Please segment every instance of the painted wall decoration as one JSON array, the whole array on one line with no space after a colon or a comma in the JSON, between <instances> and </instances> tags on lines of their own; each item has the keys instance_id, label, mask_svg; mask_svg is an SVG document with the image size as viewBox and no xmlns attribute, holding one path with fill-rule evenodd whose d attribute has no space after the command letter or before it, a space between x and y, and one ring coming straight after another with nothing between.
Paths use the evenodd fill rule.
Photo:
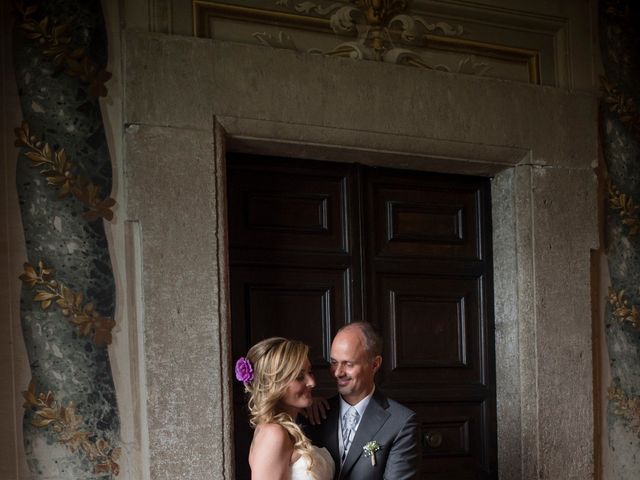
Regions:
<instances>
[{"instance_id":1,"label":"painted wall decoration","mask_svg":"<svg viewBox=\"0 0 640 480\"><path fill-rule=\"evenodd\" d=\"M26 244L27 258L22 276L21 323L32 376L31 384L25 386L23 431L25 452L32 478L63 479L113 478L118 475L120 421L108 351L114 325L115 285L103 222L113 219L115 202L111 197L112 170L98 98L107 94L105 83L111 75L105 71L107 52L105 28L100 0L16 2L13 35L13 58L23 120L15 129L17 153L16 181Z\"/></svg>"},{"instance_id":2,"label":"painted wall decoration","mask_svg":"<svg viewBox=\"0 0 640 480\"><path fill-rule=\"evenodd\" d=\"M607 255L611 279L605 323L606 339L610 361L612 382L608 390L608 432L613 478L623 480L640 478L640 171L640 113L638 109L640 98L640 33L637 28L640 23L640 5L636 2L624 0L601 0L599 4L600 38L605 75L602 79L603 92L600 109L601 138L608 175L608 209L606 229Z\"/></svg>"},{"instance_id":3,"label":"painted wall decoration","mask_svg":"<svg viewBox=\"0 0 640 480\"><path fill-rule=\"evenodd\" d=\"M439 19L430 12L421 10L428 6L405 0L344 0L332 1L288 0L193 0L194 32L196 36L246 43L257 43L264 46L314 54L382 62L457 73L490 76L537 84L541 83L540 51L517 44L502 44L471 37L483 28L472 27L468 29L456 21Z\"/></svg>"}]
</instances>

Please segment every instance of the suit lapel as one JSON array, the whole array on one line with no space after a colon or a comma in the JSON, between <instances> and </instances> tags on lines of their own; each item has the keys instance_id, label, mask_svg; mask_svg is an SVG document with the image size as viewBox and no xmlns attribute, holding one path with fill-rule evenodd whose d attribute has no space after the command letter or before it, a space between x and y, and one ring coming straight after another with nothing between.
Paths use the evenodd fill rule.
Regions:
<instances>
[{"instance_id":1,"label":"suit lapel","mask_svg":"<svg viewBox=\"0 0 640 480\"><path fill-rule=\"evenodd\" d=\"M338 435L340 408L339 396L330 399L330 408L327 415L327 419L323 423L326 429L323 437L326 443L325 446L333 458L337 473L340 465L339 440Z\"/></svg>"},{"instance_id":2,"label":"suit lapel","mask_svg":"<svg viewBox=\"0 0 640 480\"><path fill-rule=\"evenodd\" d=\"M386 399L382 394L376 392L371 399L363 415L344 463L341 468L339 478L346 478L357 461L363 454L363 448L366 443L375 439L376 434L388 419L390 415L386 410L388 406Z\"/></svg>"}]
</instances>

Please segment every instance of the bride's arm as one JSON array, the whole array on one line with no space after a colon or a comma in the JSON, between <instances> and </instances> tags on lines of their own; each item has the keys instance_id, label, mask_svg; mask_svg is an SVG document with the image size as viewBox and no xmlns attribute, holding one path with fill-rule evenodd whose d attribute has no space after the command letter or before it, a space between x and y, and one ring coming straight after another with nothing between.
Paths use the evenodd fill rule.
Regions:
<instances>
[{"instance_id":1,"label":"bride's arm","mask_svg":"<svg viewBox=\"0 0 640 480\"><path fill-rule=\"evenodd\" d=\"M280 425L274 424L262 424L257 427L254 436L249 457L249 461L251 469L251 480L289 480L290 476L290 466L293 450L293 446L288 434Z\"/></svg>"}]
</instances>

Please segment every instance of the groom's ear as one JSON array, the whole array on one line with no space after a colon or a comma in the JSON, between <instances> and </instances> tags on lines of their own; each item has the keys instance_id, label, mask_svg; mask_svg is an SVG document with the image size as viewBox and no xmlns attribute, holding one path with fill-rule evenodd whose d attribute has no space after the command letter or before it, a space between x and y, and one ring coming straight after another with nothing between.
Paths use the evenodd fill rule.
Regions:
<instances>
[{"instance_id":1,"label":"groom's ear","mask_svg":"<svg viewBox=\"0 0 640 480\"><path fill-rule=\"evenodd\" d=\"M379 370L382 364L382 357L381 355L377 355L373 358L373 362L372 360L374 374Z\"/></svg>"}]
</instances>

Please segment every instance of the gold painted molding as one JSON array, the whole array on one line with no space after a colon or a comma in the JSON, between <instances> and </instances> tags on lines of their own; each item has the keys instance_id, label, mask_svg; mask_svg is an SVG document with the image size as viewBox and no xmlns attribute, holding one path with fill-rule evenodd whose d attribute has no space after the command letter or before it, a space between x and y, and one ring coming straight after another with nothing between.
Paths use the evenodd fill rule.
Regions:
<instances>
[{"instance_id":1,"label":"gold painted molding","mask_svg":"<svg viewBox=\"0 0 640 480\"><path fill-rule=\"evenodd\" d=\"M193 31L195 36L203 38L213 38L213 33L210 27L212 18L218 18L283 27L333 34L329 19L299 14L202 0L193 0ZM541 85L540 70L540 56L538 51L534 50L448 36L430 34L426 34L427 48L448 52L480 55L515 64L525 65L528 69L529 83Z\"/></svg>"},{"instance_id":2,"label":"gold painted molding","mask_svg":"<svg viewBox=\"0 0 640 480\"><path fill-rule=\"evenodd\" d=\"M539 52L535 50L526 49L490 43L451 37L427 34L427 41L430 48L446 51L456 51L471 54L479 54L490 57L515 63L527 65L529 74L529 82L538 85L541 83L540 74L540 65Z\"/></svg>"},{"instance_id":3,"label":"gold painted molding","mask_svg":"<svg viewBox=\"0 0 640 480\"><path fill-rule=\"evenodd\" d=\"M194 35L203 38L212 38L209 19L213 17L226 19L260 23L278 26L317 31L324 33L331 33L330 23L328 19L257 8L198 0L193 0Z\"/></svg>"}]
</instances>

